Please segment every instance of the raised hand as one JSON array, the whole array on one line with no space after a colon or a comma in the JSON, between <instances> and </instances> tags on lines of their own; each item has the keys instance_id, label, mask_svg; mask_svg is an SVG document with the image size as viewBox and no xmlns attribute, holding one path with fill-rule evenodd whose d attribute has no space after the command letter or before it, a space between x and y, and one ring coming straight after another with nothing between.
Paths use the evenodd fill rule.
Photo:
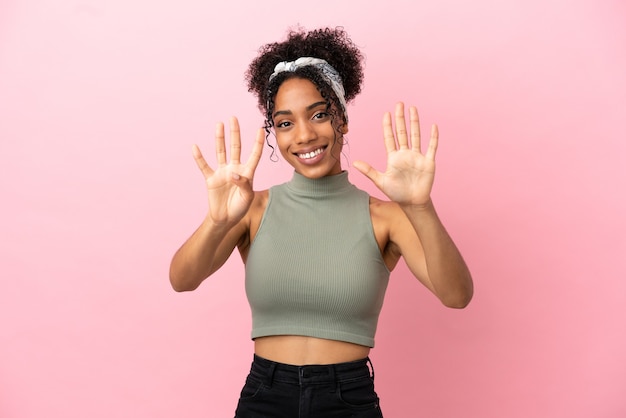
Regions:
<instances>
[{"instance_id":1,"label":"raised hand","mask_svg":"<svg viewBox=\"0 0 626 418\"><path fill-rule=\"evenodd\" d=\"M361 161L355 161L354 166L365 175L391 200L401 204L418 205L425 205L429 203L435 172L435 156L438 143L438 129L436 125L432 125L429 145L425 155L421 151L419 117L416 107L409 107L410 121L410 142L405 121L404 103L397 103L395 110L395 132L392 126L392 118L390 113L386 112L383 118L383 132L385 145L387 153L387 168L384 173L378 171L365 162Z\"/></svg>"},{"instance_id":2,"label":"raised hand","mask_svg":"<svg viewBox=\"0 0 626 418\"><path fill-rule=\"evenodd\" d=\"M205 179L208 193L209 207L209 217L216 224L228 224L233 225L245 215L254 198L253 183L254 174L262 153L264 136L263 128L259 128L252 151L246 163L242 165L240 161L241 149L241 144L239 124L237 118L233 117L229 120L230 128L230 162L227 162L224 128L223 123L217 123L215 137L217 161L218 165L215 171L208 165L197 145L193 145L193 156Z\"/></svg>"}]
</instances>

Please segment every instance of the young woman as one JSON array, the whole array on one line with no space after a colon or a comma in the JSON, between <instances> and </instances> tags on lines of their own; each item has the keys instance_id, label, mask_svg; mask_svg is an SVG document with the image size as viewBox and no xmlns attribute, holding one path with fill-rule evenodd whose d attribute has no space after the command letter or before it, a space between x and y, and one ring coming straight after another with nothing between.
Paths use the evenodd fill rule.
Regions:
<instances>
[{"instance_id":1,"label":"young woman","mask_svg":"<svg viewBox=\"0 0 626 418\"><path fill-rule=\"evenodd\" d=\"M352 186L341 164L341 154L349 124L345 105L359 93L363 76L361 53L341 28L290 32L285 41L264 46L247 71L248 88L258 97L259 107L266 117L265 128L259 130L248 162L240 162L241 141L237 119L230 119L230 162L227 158L224 125L218 124L216 131L217 168L209 167L196 145L193 155L207 182L209 209L206 218L175 255L171 263L170 280L175 291L194 291L203 280L221 268L236 246L245 264L246 290L252 313L255 352L251 370L237 406L236 417L382 417L373 382L373 371L368 357L373 341L389 275L402 257L413 275L448 307L464 308L474 294L471 275L461 255L439 219L430 196L434 178L438 130L433 125L426 153L421 152L418 112L413 106L409 108L409 130L406 126L404 104L398 103L393 114L383 116L383 137L388 156L386 172L379 172L363 161L354 162L356 169L368 177L390 200L379 200ZM277 148L285 161L295 168L292 180L263 191L253 191L253 179L266 135L274 134Z\"/></svg>"}]
</instances>

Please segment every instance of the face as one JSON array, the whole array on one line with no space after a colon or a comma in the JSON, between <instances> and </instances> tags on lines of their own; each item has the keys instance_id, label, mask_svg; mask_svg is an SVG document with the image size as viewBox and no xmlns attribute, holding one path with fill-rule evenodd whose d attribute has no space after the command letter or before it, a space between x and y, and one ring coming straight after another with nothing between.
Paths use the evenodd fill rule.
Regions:
<instances>
[{"instance_id":1,"label":"face","mask_svg":"<svg viewBox=\"0 0 626 418\"><path fill-rule=\"evenodd\" d=\"M314 84L310 80L299 78L290 78L281 84L275 98L275 106L273 118L278 147L284 159L300 174L309 178L318 178L338 174L342 171L341 164L342 137L347 131L347 125L342 126L339 133L333 123L331 115L327 113L327 104Z\"/></svg>"}]
</instances>

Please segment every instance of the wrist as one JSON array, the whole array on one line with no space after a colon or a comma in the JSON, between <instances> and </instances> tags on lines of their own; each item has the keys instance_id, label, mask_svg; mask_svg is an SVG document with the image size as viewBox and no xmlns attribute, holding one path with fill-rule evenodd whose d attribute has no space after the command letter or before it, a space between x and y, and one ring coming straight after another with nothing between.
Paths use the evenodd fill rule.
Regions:
<instances>
[{"instance_id":1,"label":"wrist","mask_svg":"<svg viewBox=\"0 0 626 418\"><path fill-rule=\"evenodd\" d=\"M422 203L401 203L399 204L400 206L404 211L415 212L429 211L434 210L434 205L431 198L429 198L426 202Z\"/></svg>"},{"instance_id":2,"label":"wrist","mask_svg":"<svg viewBox=\"0 0 626 418\"><path fill-rule=\"evenodd\" d=\"M237 222L223 221L217 221L212 218L210 213L208 213L202 223L202 228L212 232L227 231L231 229Z\"/></svg>"}]
</instances>

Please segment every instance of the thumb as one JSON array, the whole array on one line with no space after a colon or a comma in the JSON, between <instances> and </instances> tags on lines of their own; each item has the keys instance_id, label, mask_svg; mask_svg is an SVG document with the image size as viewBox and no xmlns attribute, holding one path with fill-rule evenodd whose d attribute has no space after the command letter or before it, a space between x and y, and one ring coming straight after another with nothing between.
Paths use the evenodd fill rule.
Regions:
<instances>
[{"instance_id":1,"label":"thumb","mask_svg":"<svg viewBox=\"0 0 626 418\"><path fill-rule=\"evenodd\" d=\"M251 201L254 194L252 187L252 181L246 177L235 172L231 173L231 174L231 183L235 184L238 189L238 193L247 201Z\"/></svg>"},{"instance_id":2,"label":"thumb","mask_svg":"<svg viewBox=\"0 0 626 418\"><path fill-rule=\"evenodd\" d=\"M235 184L239 187L248 187L249 183L250 183L250 179L238 173L233 171L230 175L231 175L231 179L230 181Z\"/></svg>"},{"instance_id":3,"label":"thumb","mask_svg":"<svg viewBox=\"0 0 626 418\"><path fill-rule=\"evenodd\" d=\"M363 161L354 161L353 166L359 171L371 180L374 184L378 186L380 181L381 173L376 170L369 164Z\"/></svg>"}]
</instances>

